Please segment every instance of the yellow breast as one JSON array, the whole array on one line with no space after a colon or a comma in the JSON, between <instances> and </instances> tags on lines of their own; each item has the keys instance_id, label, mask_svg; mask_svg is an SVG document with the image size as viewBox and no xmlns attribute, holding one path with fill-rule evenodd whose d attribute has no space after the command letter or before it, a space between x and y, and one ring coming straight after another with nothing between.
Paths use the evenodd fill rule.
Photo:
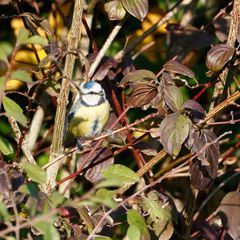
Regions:
<instances>
[{"instance_id":1,"label":"yellow breast","mask_svg":"<svg viewBox=\"0 0 240 240\"><path fill-rule=\"evenodd\" d=\"M78 109L74 115L74 116L70 121L68 127L68 131L72 133L74 135L78 137L92 137L92 136L100 134L108 119L110 110L110 106L108 102L107 101L97 106L87 106L81 105Z\"/></svg>"}]
</instances>

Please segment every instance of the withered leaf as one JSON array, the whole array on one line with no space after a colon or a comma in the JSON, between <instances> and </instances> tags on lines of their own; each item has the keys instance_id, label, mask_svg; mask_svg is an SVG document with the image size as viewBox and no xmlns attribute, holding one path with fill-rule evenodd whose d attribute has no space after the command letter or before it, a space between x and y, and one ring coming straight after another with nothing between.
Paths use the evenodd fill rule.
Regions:
<instances>
[{"instance_id":1,"label":"withered leaf","mask_svg":"<svg viewBox=\"0 0 240 240\"><path fill-rule=\"evenodd\" d=\"M27 17L30 22L34 24L42 30L48 34L48 36L52 36L53 32L51 27L50 26L48 22L45 18L41 18L39 17L35 14L28 12L24 12L26 13L21 14L22 16Z\"/></svg>"},{"instance_id":2,"label":"withered leaf","mask_svg":"<svg viewBox=\"0 0 240 240\"><path fill-rule=\"evenodd\" d=\"M147 83L142 83L134 84L132 91L130 95L127 99L127 106L133 108L140 107L144 107L144 105L147 105L157 94L157 89L155 86L151 85L146 82Z\"/></svg>"},{"instance_id":3,"label":"withered leaf","mask_svg":"<svg viewBox=\"0 0 240 240\"><path fill-rule=\"evenodd\" d=\"M199 131L192 128L190 131L189 136L186 143L186 147L190 149L193 154L197 154L197 158L193 159L190 166L190 175L192 186L200 191L205 190L217 175L218 161L220 155L218 142L215 142L217 138L215 134L211 130L203 129Z\"/></svg>"},{"instance_id":4,"label":"withered leaf","mask_svg":"<svg viewBox=\"0 0 240 240\"><path fill-rule=\"evenodd\" d=\"M124 7L127 11L128 12L133 16L142 21L144 19L148 12L149 6L148 4L148 0L121 0L122 3Z\"/></svg>"},{"instance_id":5,"label":"withered leaf","mask_svg":"<svg viewBox=\"0 0 240 240\"><path fill-rule=\"evenodd\" d=\"M231 60L235 51L235 47L231 47L225 44L218 44L210 49L207 54L206 62L206 66L207 66L209 70L213 71L213 72L221 70L225 65L225 64Z\"/></svg>"},{"instance_id":6,"label":"withered leaf","mask_svg":"<svg viewBox=\"0 0 240 240\"><path fill-rule=\"evenodd\" d=\"M126 11L123 6L121 2L118 0L114 0L112 1L106 2L104 5L104 9L107 13L108 14L108 18L111 20L121 20L125 17L126 13Z\"/></svg>"},{"instance_id":7,"label":"withered leaf","mask_svg":"<svg viewBox=\"0 0 240 240\"><path fill-rule=\"evenodd\" d=\"M141 70L137 70L129 73L121 80L120 84L121 86L125 86L129 84L129 83L140 82L147 82L152 80L156 81L157 79L154 73L148 70L142 69Z\"/></svg>"},{"instance_id":8,"label":"withered leaf","mask_svg":"<svg viewBox=\"0 0 240 240\"><path fill-rule=\"evenodd\" d=\"M170 109L174 112L179 111L181 108L183 104L183 96L180 90L177 86L171 85L164 87L163 90L164 95L163 97L166 103Z\"/></svg>"},{"instance_id":9,"label":"withered leaf","mask_svg":"<svg viewBox=\"0 0 240 240\"><path fill-rule=\"evenodd\" d=\"M89 165L87 166L87 170L88 169L84 175L87 180L93 183L98 182L101 180L102 180L102 172L107 169L114 163L114 158L112 157L109 157L109 155L111 156L111 150L107 148L101 148L97 150L96 150L93 156L93 158ZM88 154L88 153L80 155L83 159L85 154L86 157ZM77 164L80 165L81 163L81 159Z\"/></svg>"},{"instance_id":10,"label":"withered leaf","mask_svg":"<svg viewBox=\"0 0 240 240\"><path fill-rule=\"evenodd\" d=\"M96 81L100 81L104 79L112 68L116 68L118 64L113 58L107 57L105 55L101 61L98 68L93 76L91 80ZM97 54L95 53L93 53L88 56L89 63L92 63Z\"/></svg>"},{"instance_id":11,"label":"withered leaf","mask_svg":"<svg viewBox=\"0 0 240 240\"><path fill-rule=\"evenodd\" d=\"M188 116L189 116L192 121L192 122L196 123L200 121L198 120L204 119L205 115L205 111L203 107L197 102L193 100L189 99L184 103L182 107L185 111Z\"/></svg>"},{"instance_id":12,"label":"withered leaf","mask_svg":"<svg viewBox=\"0 0 240 240\"><path fill-rule=\"evenodd\" d=\"M218 209L218 214L219 214L222 221L224 227L228 233L234 240L236 239L240 239L240 192L236 191L237 192L229 192L222 200Z\"/></svg>"},{"instance_id":13,"label":"withered leaf","mask_svg":"<svg viewBox=\"0 0 240 240\"><path fill-rule=\"evenodd\" d=\"M189 133L190 126L190 122L188 118L185 116L177 112L178 113L173 113L168 115L168 116L163 119L160 125L160 139L165 151L171 155L176 156L178 155L181 149L182 145L187 138Z\"/></svg>"},{"instance_id":14,"label":"withered leaf","mask_svg":"<svg viewBox=\"0 0 240 240\"><path fill-rule=\"evenodd\" d=\"M166 63L165 63L163 67L166 71L182 75L192 78L195 78L195 73L189 68L175 60L170 60Z\"/></svg>"}]
</instances>

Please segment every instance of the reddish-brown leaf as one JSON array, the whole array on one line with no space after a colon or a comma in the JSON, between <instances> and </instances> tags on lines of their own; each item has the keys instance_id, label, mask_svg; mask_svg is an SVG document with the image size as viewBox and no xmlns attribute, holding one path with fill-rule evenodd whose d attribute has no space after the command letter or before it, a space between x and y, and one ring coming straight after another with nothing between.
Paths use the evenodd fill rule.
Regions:
<instances>
[{"instance_id":1,"label":"reddish-brown leaf","mask_svg":"<svg viewBox=\"0 0 240 240\"><path fill-rule=\"evenodd\" d=\"M193 100L189 99L191 100L188 100L184 103L182 108L184 109L186 113L194 123L196 123L200 121L198 120L204 119L205 115L205 111L203 107L197 102Z\"/></svg>"},{"instance_id":2,"label":"reddish-brown leaf","mask_svg":"<svg viewBox=\"0 0 240 240\"><path fill-rule=\"evenodd\" d=\"M195 78L195 75L193 71L189 68L175 60L169 60L168 62L163 65L165 66L163 66L165 70L169 72L178 74L186 76L191 78Z\"/></svg>"},{"instance_id":3,"label":"reddish-brown leaf","mask_svg":"<svg viewBox=\"0 0 240 240\"><path fill-rule=\"evenodd\" d=\"M126 12L122 4L119 0L112 0L114 1L107 2L104 4L104 8L108 15L108 18L111 20L121 20L125 17L126 13Z\"/></svg>"},{"instance_id":4,"label":"reddish-brown leaf","mask_svg":"<svg viewBox=\"0 0 240 240\"><path fill-rule=\"evenodd\" d=\"M210 70L214 72L214 71L218 71L222 69L225 65L227 63L231 60L236 49L225 44L220 44L213 47L208 51L206 61L206 65L208 68Z\"/></svg>"},{"instance_id":5,"label":"reddish-brown leaf","mask_svg":"<svg viewBox=\"0 0 240 240\"><path fill-rule=\"evenodd\" d=\"M130 83L147 82L148 82L152 80L156 81L157 79L154 73L148 70L142 69L140 70L133 71L124 76L120 83L121 86L125 86L129 84Z\"/></svg>"},{"instance_id":6,"label":"reddish-brown leaf","mask_svg":"<svg viewBox=\"0 0 240 240\"><path fill-rule=\"evenodd\" d=\"M218 142L216 142L216 136L211 130L205 129L198 131L192 128L190 131L189 137L186 143L186 147L190 149L193 154L197 154L197 158L193 159L190 166L190 175L192 186L200 191L205 190L214 179L217 175L218 159L220 155Z\"/></svg>"},{"instance_id":7,"label":"reddish-brown leaf","mask_svg":"<svg viewBox=\"0 0 240 240\"><path fill-rule=\"evenodd\" d=\"M121 0L122 3L124 7L127 11L128 12L133 16L142 21L144 19L148 12L149 6L148 4L148 0Z\"/></svg>"},{"instance_id":8,"label":"reddish-brown leaf","mask_svg":"<svg viewBox=\"0 0 240 240\"><path fill-rule=\"evenodd\" d=\"M143 107L145 105L149 104L153 98L157 95L157 89L155 86L151 85L146 82L147 83L142 83L134 84L132 91L130 95L127 99L127 106L133 108L139 107Z\"/></svg>"},{"instance_id":9,"label":"reddish-brown leaf","mask_svg":"<svg viewBox=\"0 0 240 240\"><path fill-rule=\"evenodd\" d=\"M240 239L240 192L236 191L237 192L229 192L223 199L218 209L218 213L220 216L224 227L227 231L230 236L234 239Z\"/></svg>"}]
</instances>

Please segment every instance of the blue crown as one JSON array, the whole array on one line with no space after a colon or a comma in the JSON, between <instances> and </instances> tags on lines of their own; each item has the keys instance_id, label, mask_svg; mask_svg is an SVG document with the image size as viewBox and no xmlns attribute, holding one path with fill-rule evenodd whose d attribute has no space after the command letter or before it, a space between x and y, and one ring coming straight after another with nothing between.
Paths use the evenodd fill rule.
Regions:
<instances>
[{"instance_id":1,"label":"blue crown","mask_svg":"<svg viewBox=\"0 0 240 240\"><path fill-rule=\"evenodd\" d=\"M94 81L89 81L83 84L83 88L87 89L91 89L94 85L95 84L97 83Z\"/></svg>"}]
</instances>

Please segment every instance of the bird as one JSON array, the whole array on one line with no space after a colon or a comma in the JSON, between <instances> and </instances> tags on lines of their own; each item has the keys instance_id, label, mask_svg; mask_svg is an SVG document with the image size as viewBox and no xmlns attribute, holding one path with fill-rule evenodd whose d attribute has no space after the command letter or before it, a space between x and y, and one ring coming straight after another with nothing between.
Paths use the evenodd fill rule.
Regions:
<instances>
[{"instance_id":1,"label":"bird","mask_svg":"<svg viewBox=\"0 0 240 240\"><path fill-rule=\"evenodd\" d=\"M79 93L75 99L75 100L67 115L67 135L66 139L71 139L71 136L77 138L77 144L79 148L82 148L79 140L84 137L85 138L90 138L100 134L108 120L110 112L110 105L106 97L105 91L99 83L95 81L82 82L79 89Z\"/></svg>"}]
</instances>

